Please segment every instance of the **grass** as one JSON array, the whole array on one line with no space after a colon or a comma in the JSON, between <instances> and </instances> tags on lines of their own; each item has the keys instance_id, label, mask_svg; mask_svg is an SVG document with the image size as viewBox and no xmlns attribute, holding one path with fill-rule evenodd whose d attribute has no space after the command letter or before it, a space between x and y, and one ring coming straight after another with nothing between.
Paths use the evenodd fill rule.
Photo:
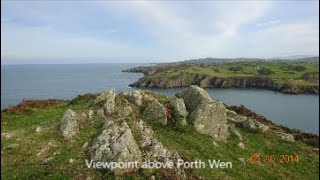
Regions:
<instances>
[{"instance_id":1,"label":"grass","mask_svg":"<svg viewBox=\"0 0 320 180\"><path fill-rule=\"evenodd\" d=\"M90 176L93 179L147 179L152 175L160 179L164 172L156 170L143 170L120 177L115 177L112 173L103 174L95 170L88 169L85 164L86 155L82 149L84 143L89 142L101 132L103 123L102 119L96 117L88 125L83 128L73 141L63 139L58 130L58 125L62 116L67 109L72 109L81 111L88 108L92 103L92 98L84 100L79 99L73 103L63 102L56 105L42 108L31 108L31 111L26 112L24 111L11 113L1 112L2 128L2 133L9 132L14 136L8 139L1 137L1 149L3 153L1 156L1 173L2 179L85 179ZM237 147L238 140L233 134L227 143L219 143L219 147L214 146L212 139L208 136L197 133L191 125L180 128L176 127L171 122L166 126L158 125L148 121L147 123L152 127L155 132L158 139L168 148L177 152L185 159L192 161L199 159L206 162L209 159L218 159L232 162L233 169L195 169L188 171L189 174L200 176L206 179L319 179L319 156L318 152L312 151L310 146L299 141L292 143L281 141L277 135L271 130L264 134L247 132L245 129L238 129L242 135L246 149L242 150ZM136 139L140 139L139 131L133 128L133 121L139 119L143 109L132 105L134 111L127 120ZM258 153L262 156L274 154L277 160L273 165L267 162L262 157L260 165L251 164L249 160L254 153ZM279 163L279 158L280 154L299 155L299 162L283 164ZM168 101L166 96L149 93L164 103ZM41 133L35 133L35 128L39 126L43 129ZM19 144L18 148L9 148L10 145L15 142ZM117 100L118 105L122 104L123 97L119 96ZM52 157L54 158L46 164L43 164L43 160ZM246 161L246 165L239 162L238 158L244 158ZM56 146L47 146L49 141ZM74 163L69 162L70 159L75 159ZM41 155L37 155L40 151L44 151Z\"/></svg>"},{"instance_id":2,"label":"grass","mask_svg":"<svg viewBox=\"0 0 320 180\"><path fill-rule=\"evenodd\" d=\"M161 68L157 73L144 77L146 80L155 81L160 81L169 82L173 80L182 79L191 83L197 75L201 75L213 77L229 78L232 77L246 78L247 77L262 77L269 78L281 86L281 84L289 83L295 86L314 86L319 87L318 76L314 76L317 80L315 81L307 81L304 77L308 74L319 74L319 63L297 62L235 62L233 63L214 64L198 65L193 64L181 65L169 65L165 68ZM265 75L261 75L258 71L264 68L271 71L272 73ZM234 71L230 70L230 67L238 67L242 70Z\"/></svg>"}]
</instances>

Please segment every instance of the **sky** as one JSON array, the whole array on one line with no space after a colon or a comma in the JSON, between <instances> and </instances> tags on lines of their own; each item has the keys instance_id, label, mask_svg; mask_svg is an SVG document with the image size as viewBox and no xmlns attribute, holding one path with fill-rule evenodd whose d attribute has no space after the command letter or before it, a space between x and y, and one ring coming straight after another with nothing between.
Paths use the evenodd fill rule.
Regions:
<instances>
[{"instance_id":1,"label":"sky","mask_svg":"<svg viewBox=\"0 0 320 180\"><path fill-rule=\"evenodd\" d=\"M218 58L251 57L266 58L299 55L319 55L319 1L189 1L70 1L23 1L1 0L1 64L26 64L77 63L99 63L118 62L123 63L146 62L169 62L197 58L214 57Z\"/></svg>"}]
</instances>

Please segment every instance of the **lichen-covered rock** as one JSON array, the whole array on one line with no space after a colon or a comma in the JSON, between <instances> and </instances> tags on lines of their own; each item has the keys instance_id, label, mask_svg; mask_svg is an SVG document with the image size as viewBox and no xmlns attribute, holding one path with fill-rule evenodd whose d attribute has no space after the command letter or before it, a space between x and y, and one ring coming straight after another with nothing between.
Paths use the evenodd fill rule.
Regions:
<instances>
[{"instance_id":1,"label":"lichen-covered rock","mask_svg":"<svg viewBox=\"0 0 320 180\"><path fill-rule=\"evenodd\" d=\"M65 138L70 138L78 133L80 128L76 113L70 109L68 109L65 113L62 119L61 120L59 128L60 131Z\"/></svg>"},{"instance_id":2,"label":"lichen-covered rock","mask_svg":"<svg viewBox=\"0 0 320 180\"><path fill-rule=\"evenodd\" d=\"M141 163L142 159L141 152L132 134L131 130L125 120L118 120L118 122L115 122L109 119L106 123L104 127L105 128L101 134L93 141L92 146L90 146L88 152L92 161L109 162L136 162ZM119 169L111 169L116 175L120 175L129 172L135 171L138 169L128 169L123 168Z\"/></svg>"},{"instance_id":3,"label":"lichen-covered rock","mask_svg":"<svg viewBox=\"0 0 320 180\"><path fill-rule=\"evenodd\" d=\"M90 109L88 113L89 120L90 119L92 119L94 114L93 110Z\"/></svg>"},{"instance_id":4,"label":"lichen-covered rock","mask_svg":"<svg viewBox=\"0 0 320 180\"><path fill-rule=\"evenodd\" d=\"M195 85L190 85L187 89L183 91L176 94L176 97L181 98L183 98L186 108L187 109L189 113L196 109L200 104L206 103L210 103L214 102L214 101L205 90Z\"/></svg>"},{"instance_id":5,"label":"lichen-covered rock","mask_svg":"<svg viewBox=\"0 0 320 180\"><path fill-rule=\"evenodd\" d=\"M136 91L127 91L123 93L126 99L130 102L138 106L141 106L144 100L145 101L153 101L155 100L152 96L148 94L143 91L139 90L134 90Z\"/></svg>"},{"instance_id":6,"label":"lichen-covered rock","mask_svg":"<svg viewBox=\"0 0 320 180\"><path fill-rule=\"evenodd\" d=\"M153 101L153 102L149 104L143 112L143 115L145 119L153 121L159 123L163 125L166 125L167 123L167 114L166 109L161 103L157 101Z\"/></svg>"},{"instance_id":7,"label":"lichen-covered rock","mask_svg":"<svg viewBox=\"0 0 320 180\"><path fill-rule=\"evenodd\" d=\"M181 159L179 154L177 152L173 152L166 148L155 136L155 134L151 127L146 124L143 120L139 120L138 122L135 122L136 126L140 132L142 137L139 142L141 149L143 149L142 155L143 157L143 161L148 161L148 160L156 162L166 162L170 161L176 163L178 159ZM186 177L185 172L183 168L176 168L176 164L175 163L175 168L173 169L178 179L186 179Z\"/></svg>"},{"instance_id":8,"label":"lichen-covered rock","mask_svg":"<svg viewBox=\"0 0 320 180\"><path fill-rule=\"evenodd\" d=\"M205 134L212 136L215 140L220 141L225 141L229 135L228 131L227 118L227 108L220 102L213 100L205 90L195 85L191 85L184 91L175 95L182 98L183 98L187 110L188 110L189 114L187 118L190 122L194 124L195 129L200 133Z\"/></svg>"},{"instance_id":9,"label":"lichen-covered rock","mask_svg":"<svg viewBox=\"0 0 320 180\"><path fill-rule=\"evenodd\" d=\"M228 131L227 118L225 110L225 107L221 104L216 102L212 103L209 103L203 102L193 111L192 111L188 117L189 120L194 124L195 128L198 132L203 134L207 134L213 137L215 140L219 141L223 141L227 139L229 135Z\"/></svg>"},{"instance_id":10,"label":"lichen-covered rock","mask_svg":"<svg viewBox=\"0 0 320 180\"><path fill-rule=\"evenodd\" d=\"M188 115L188 111L187 113L186 107L182 98L178 98L174 97L176 98L171 99L170 104L172 105L173 111L173 118L177 125L186 125L187 123L186 118Z\"/></svg>"},{"instance_id":11,"label":"lichen-covered rock","mask_svg":"<svg viewBox=\"0 0 320 180\"><path fill-rule=\"evenodd\" d=\"M245 147L243 143L241 142L240 142L236 145L241 149L245 149Z\"/></svg>"},{"instance_id":12,"label":"lichen-covered rock","mask_svg":"<svg viewBox=\"0 0 320 180\"><path fill-rule=\"evenodd\" d=\"M290 134L281 132L277 132L277 133L281 138L283 140L289 142L295 142L294 136Z\"/></svg>"},{"instance_id":13,"label":"lichen-covered rock","mask_svg":"<svg viewBox=\"0 0 320 180\"><path fill-rule=\"evenodd\" d=\"M104 110L105 109L101 108L97 110L97 115L100 117L105 118L105 115Z\"/></svg>"},{"instance_id":14,"label":"lichen-covered rock","mask_svg":"<svg viewBox=\"0 0 320 180\"><path fill-rule=\"evenodd\" d=\"M242 137L239 131L238 132L234 126L230 126L230 132L236 136L237 136L240 141L242 141Z\"/></svg>"},{"instance_id":15,"label":"lichen-covered rock","mask_svg":"<svg viewBox=\"0 0 320 180\"><path fill-rule=\"evenodd\" d=\"M248 118L248 120L242 123L242 126L247 129L254 132L256 131L258 132L265 133L269 128L269 127L252 118Z\"/></svg>"},{"instance_id":16,"label":"lichen-covered rock","mask_svg":"<svg viewBox=\"0 0 320 180\"><path fill-rule=\"evenodd\" d=\"M95 105L103 104L103 108L106 114L110 114L114 112L115 107L115 103L116 91L112 89L113 90L106 91L102 93L95 99L94 104Z\"/></svg>"},{"instance_id":17,"label":"lichen-covered rock","mask_svg":"<svg viewBox=\"0 0 320 180\"><path fill-rule=\"evenodd\" d=\"M117 109L119 117L126 117L130 115L133 111L132 107L131 107L129 102L125 99L124 99L121 105L122 106L117 106Z\"/></svg>"}]
</instances>

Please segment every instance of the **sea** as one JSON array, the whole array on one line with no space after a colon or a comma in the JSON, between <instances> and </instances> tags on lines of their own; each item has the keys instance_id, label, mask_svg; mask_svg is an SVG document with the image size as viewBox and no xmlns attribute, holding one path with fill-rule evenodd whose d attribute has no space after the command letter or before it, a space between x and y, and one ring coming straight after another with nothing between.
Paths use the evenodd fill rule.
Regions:
<instances>
[{"instance_id":1,"label":"sea","mask_svg":"<svg viewBox=\"0 0 320 180\"><path fill-rule=\"evenodd\" d=\"M9 106L17 104L24 99L48 99L50 98L70 100L80 94L103 92L108 89L114 89L119 92L127 90L137 89L127 86L144 76L140 73L135 73L121 72L122 70L138 66L147 66L151 64L120 63L107 63L105 64L58 64L24 65L1 65L1 108L2 110ZM281 93L268 90L256 89L239 89L235 88L229 89L214 88L212 89L206 89L212 98L219 100L228 105L243 105L277 124L281 124L290 128L295 128L307 132L319 134L319 95L286 95ZM172 89L149 89L152 91L170 96L174 96L174 94L185 88L174 88Z\"/></svg>"}]
</instances>

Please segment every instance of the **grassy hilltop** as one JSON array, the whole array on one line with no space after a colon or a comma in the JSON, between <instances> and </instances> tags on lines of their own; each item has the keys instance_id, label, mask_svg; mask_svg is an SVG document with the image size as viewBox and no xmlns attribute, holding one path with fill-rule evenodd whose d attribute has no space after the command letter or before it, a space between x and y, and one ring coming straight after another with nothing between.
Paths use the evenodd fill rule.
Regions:
<instances>
[{"instance_id":1,"label":"grassy hilltop","mask_svg":"<svg viewBox=\"0 0 320 180\"><path fill-rule=\"evenodd\" d=\"M26 101L17 106L9 108L1 112L1 173L2 179L85 179L89 178L94 179L150 179L152 175L156 179L175 179L175 174L165 169L156 170L144 169L120 175L115 175L111 172L99 172L101 171L86 168L85 159L89 158L84 149L85 144L98 136L103 130L106 120L95 114L91 120L81 121L80 130L71 140L63 138L58 128L61 120L67 109L71 109L80 114L92 108L97 95L90 95L80 96L69 102L59 101L48 103L44 101ZM146 124L152 128L158 140L171 151L177 151L183 160L193 161L199 159L203 161L210 159L218 159L232 162L234 166L230 169L185 169L187 179L297 179L319 179L319 149L307 144L302 140L295 137L296 141L292 142L285 141L278 136L276 132L280 131L288 133L290 131L266 122L260 121L270 128L265 133L253 132L241 127L237 127L238 132L242 135L242 141L245 145L244 149L238 148L238 138L232 133L226 142L218 142L218 147L213 141L211 136L199 133L194 128L192 124L188 124L182 127L176 125L170 113L169 99L165 96L149 92L145 92L148 96L164 105L169 113L167 125L163 126L151 120L145 120ZM144 102L140 107L132 103L128 104L132 109L132 113L125 118L136 140L140 141L142 134L134 123L143 118L142 113L149 104ZM118 94L115 98L115 113L124 106L125 98L124 94ZM257 164L250 163L250 157L257 152L261 155L261 163ZM291 159L280 164L280 155L298 155L299 159ZM266 159L266 155L274 155L276 161L272 162ZM118 115L112 114L106 117L114 120ZM236 113L242 113L235 108Z\"/></svg>"},{"instance_id":2,"label":"grassy hilltop","mask_svg":"<svg viewBox=\"0 0 320 180\"><path fill-rule=\"evenodd\" d=\"M175 87L185 87L193 84L202 87L215 87L228 88L232 87L249 88L263 88L278 91L289 94L310 93L315 94L319 94L319 64L316 62L303 62L291 61L281 62L282 61L274 62L255 61L257 62L237 62L213 64L173 64L144 67L140 67L124 70L127 72L141 72L147 75L130 86L139 87L164 88Z\"/></svg>"}]
</instances>

